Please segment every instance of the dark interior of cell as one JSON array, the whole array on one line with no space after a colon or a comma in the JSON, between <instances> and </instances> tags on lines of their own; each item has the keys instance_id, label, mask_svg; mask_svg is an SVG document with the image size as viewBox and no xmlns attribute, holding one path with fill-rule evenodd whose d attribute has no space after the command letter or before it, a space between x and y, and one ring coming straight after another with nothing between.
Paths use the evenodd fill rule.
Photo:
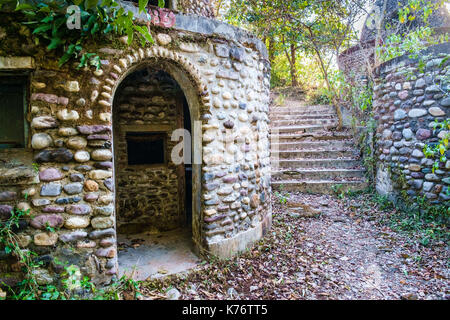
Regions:
<instances>
[{"instance_id":1,"label":"dark interior of cell","mask_svg":"<svg viewBox=\"0 0 450 320\"><path fill-rule=\"evenodd\" d=\"M128 165L140 165L165 164L165 151L164 134L160 133L151 133L134 132L126 134L128 161Z\"/></svg>"}]
</instances>

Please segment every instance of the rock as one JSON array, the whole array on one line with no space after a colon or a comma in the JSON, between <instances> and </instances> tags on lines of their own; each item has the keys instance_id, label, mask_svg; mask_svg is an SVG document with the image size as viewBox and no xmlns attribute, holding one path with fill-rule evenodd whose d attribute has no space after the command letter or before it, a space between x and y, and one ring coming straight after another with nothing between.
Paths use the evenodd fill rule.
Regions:
<instances>
[{"instance_id":1,"label":"rock","mask_svg":"<svg viewBox=\"0 0 450 320\"><path fill-rule=\"evenodd\" d=\"M421 78L417 80L415 84L415 88L420 89L425 87L426 85L426 83L424 79L422 78Z\"/></svg>"},{"instance_id":2,"label":"rock","mask_svg":"<svg viewBox=\"0 0 450 320\"><path fill-rule=\"evenodd\" d=\"M95 230L90 233L89 234L89 238L94 239L98 239L113 236L115 236L116 233L114 229L112 228L108 228L110 229L96 230Z\"/></svg>"},{"instance_id":3,"label":"rock","mask_svg":"<svg viewBox=\"0 0 450 320\"><path fill-rule=\"evenodd\" d=\"M181 298L181 294L176 288L172 288L166 292L167 299L170 300L179 300L180 296Z\"/></svg>"},{"instance_id":4,"label":"rock","mask_svg":"<svg viewBox=\"0 0 450 320\"><path fill-rule=\"evenodd\" d=\"M450 97L446 97L448 98L443 99L440 103L441 106L445 107L449 107L450 105Z\"/></svg>"},{"instance_id":5,"label":"rock","mask_svg":"<svg viewBox=\"0 0 450 320\"><path fill-rule=\"evenodd\" d=\"M113 220L107 217L96 217L91 220L91 224L93 228L98 229L105 229L110 228L114 225Z\"/></svg>"},{"instance_id":6,"label":"rock","mask_svg":"<svg viewBox=\"0 0 450 320\"><path fill-rule=\"evenodd\" d=\"M84 180L84 175L82 174L76 173L74 173L70 175L70 181L75 182L83 182Z\"/></svg>"},{"instance_id":7,"label":"rock","mask_svg":"<svg viewBox=\"0 0 450 320\"><path fill-rule=\"evenodd\" d=\"M116 254L116 249L115 251L114 247L111 247L107 248L103 248L96 250L95 255L99 257L114 258Z\"/></svg>"},{"instance_id":8,"label":"rock","mask_svg":"<svg viewBox=\"0 0 450 320\"><path fill-rule=\"evenodd\" d=\"M90 156L89 152L85 151L77 151L74 156L74 158L76 161L81 163L86 162L90 160Z\"/></svg>"},{"instance_id":9,"label":"rock","mask_svg":"<svg viewBox=\"0 0 450 320\"><path fill-rule=\"evenodd\" d=\"M412 118L422 117L423 116L427 114L427 110L423 109L419 109L417 108L409 111L408 116Z\"/></svg>"},{"instance_id":10,"label":"rock","mask_svg":"<svg viewBox=\"0 0 450 320\"><path fill-rule=\"evenodd\" d=\"M411 129L407 128L405 129L403 129L402 133L403 137L407 140L411 140L413 136L413 133Z\"/></svg>"},{"instance_id":11,"label":"rock","mask_svg":"<svg viewBox=\"0 0 450 320\"><path fill-rule=\"evenodd\" d=\"M32 203L34 207L37 207L49 205L51 202L50 200L46 199L32 199Z\"/></svg>"},{"instance_id":12,"label":"rock","mask_svg":"<svg viewBox=\"0 0 450 320\"><path fill-rule=\"evenodd\" d=\"M63 188L66 193L70 195L72 195L77 194L82 192L83 186L81 183L75 182L77 183L74 183L66 184Z\"/></svg>"},{"instance_id":13,"label":"rock","mask_svg":"<svg viewBox=\"0 0 450 320\"><path fill-rule=\"evenodd\" d=\"M225 124L223 124L225 128L230 129L232 129L234 126L234 122L230 120L227 121L223 123Z\"/></svg>"},{"instance_id":14,"label":"rock","mask_svg":"<svg viewBox=\"0 0 450 320\"><path fill-rule=\"evenodd\" d=\"M62 206L47 206L42 209L42 212L47 213L61 213L65 212L65 208Z\"/></svg>"},{"instance_id":15,"label":"rock","mask_svg":"<svg viewBox=\"0 0 450 320\"><path fill-rule=\"evenodd\" d=\"M87 237L87 232L79 230L76 231L62 234L61 234L59 238L61 241L66 243L78 241L83 239Z\"/></svg>"},{"instance_id":16,"label":"rock","mask_svg":"<svg viewBox=\"0 0 450 320\"><path fill-rule=\"evenodd\" d=\"M412 185L414 188L418 190L421 189L421 188L423 184L423 180L419 179L415 179L417 180L413 180Z\"/></svg>"},{"instance_id":17,"label":"rock","mask_svg":"<svg viewBox=\"0 0 450 320\"><path fill-rule=\"evenodd\" d=\"M51 284L54 280L52 276L51 276L48 270L44 269L36 269L32 270L32 273L38 285L44 285Z\"/></svg>"},{"instance_id":18,"label":"rock","mask_svg":"<svg viewBox=\"0 0 450 320\"><path fill-rule=\"evenodd\" d=\"M79 132L85 135L89 135L98 133L107 132L111 132L111 128L109 126L103 125L86 125L82 126L78 126L77 128Z\"/></svg>"},{"instance_id":19,"label":"rock","mask_svg":"<svg viewBox=\"0 0 450 320\"><path fill-rule=\"evenodd\" d=\"M33 118L31 123L31 127L35 129L46 129L53 128L57 127L58 123L57 122L53 117L47 116L42 116Z\"/></svg>"},{"instance_id":20,"label":"rock","mask_svg":"<svg viewBox=\"0 0 450 320\"><path fill-rule=\"evenodd\" d=\"M441 108L437 107L430 107L428 111L431 115L436 117L445 116L446 114Z\"/></svg>"},{"instance_id":21,"label":"rock","mask_svg":"<svg viewBox=\"0 0 450 320\"><path fill-rule=\"evenodd\" d=\"M250 206L253 208L257 208L259 206L259 202L260 202L259 198L257 194L253 194L251 197L250 202Z\"/></svg>"},{"instance_id":22,"label":"rock","mask_svg":"<svg viewBox=\"0 0 450 320\"><path fill-rule=\"evenodd\" d=\"M411 155L414 157L419 158L421 158L425 155L419 150L415 149L415 151L414 149Z\"/></svg>"},{"instance_id":23,"label":"rock","mask_svg":"<svg viewBox=\"0 0 450 320\"><path fill-rule=\"evenodd\" d=\"M68 139L66 143L69 148L78 150L83 149L87 146L87 140L83 137L72 137Z\"/></svg>"},{"instance_id":24,"label":"rock","mask_svg":"<svg viewBox=\"0 0 450 320\"><path fill-rule=\"evenodd\" d=\"M99 215L107 216L111 216L112 215L114 211L114 207L112 206L104 206L102 207L95 207L94 210L94 214Z\"/></svg>"},{"instance_id":25,"label":"rock","mask_svg":"<svg viewBox=\"0 0 450 320\"><path fill-rule=\"evenodd\" d=\"M12 201L16 199L17 197L17 193L13 191L2 191L4 192L0 192L0 202L7 201Z\"/></svg>"},{"instance_id":26,"label":"rock","mask_svg":"<svg viewBox=\"0 0 450 320\"><path fill-rule=\"evenodd\" d=\"M43 196L57 196L61 194L61 186L60 184L52 183L48 183L50 184L46 184L41 187L40 195Z\"/></svg>"},{"instance_id":27,"label":"rock","mask_svg":"<svg viewBox=\"0 0 450 320\"><path fill-rule=\"evenodd\" d=\"M11 216L11 212L13 211L13 207L9 205L0 205L0 220L5 220L10 218Z\"/></svg>"},{"instance_id":28,"label":"rock","mask_svg":"<svg viewBox=\"0 0 450 320\"><path fill-rule=\"evenodd\" d=\"M114 190L114 183L112 178L107 178L109 179L105 179L104 184L104 185L109 191L113 192Z\"/></svg>"},{"instance_id":29,"label":"rock","mask_svg":"<svg viewBox=\"0 0 450 320\"><path fill-rule=\"evenodd\" d=\"M425 192L429 192L432 188L434 184L433 182L424 182L423 185L423 191Z\"/></svg>"},{"instance_id":30,"label":"rock","mask_svg":"<svg viewBox=\"0 0 450 320\"><path fill-rule=\"evenodd\" d=\"M89 172L89 178L95 180L100 180L113 177L112 176L112 172L111 171L101 170L91 170L93 171Z\"/></svg>"},{"instance_id":31,"label":"rock","mask_svg":"<svg viewBox=\"0 0 450 320\"><path fill-rule=\"evenodd\" d=\"M245 50L242 48L236 47L232 47L230 51L230 54L231 58L240 62L243 62L245 58Z\"/></svg>"},{"instance_id":32,"label":"rock","mask_svg":"<svg viewBox=\"0 0 450 320\"><path fill-rule=\"evenodd\" d=\"M405 119L407 117L407 113L403 110L401 109L397 109L394 113L394 120L396 120L396 121Z\"/></svg>"},{"instance_id":33,"label":"rock","mask_svg":"<svg viewBox=\"0 0 450 320\"><path fill-rule=\"evenodd\" d=\"M157 43L163 46L167 45L172 41L171 37L167 34L162 33L158 33L156 37Z\"/></svg>"},{"instance_id":34,"label":"rock","mask_svg":"<svg viewBox=\"0 0 450 320\"><path fill-rule=\"evenodd\" d=\"M48 147L51 146L51 145L53 141L49 134L43 133L37 133L33 135L31 143L33 149L43 149Z\"/></svg>"},{"instance_id":35,"label":"rock","mask_svg":"<svg viewBox=\"0 0 450 320\"><path fill-rule=\"evenodd\" d=\"M32 219L31 223L29 224L36 229L45 229L47 226L53 228L58 228L62 227L64 223L64 219L62 216L54 214L51 214L47 215L40 215Z\"/></svg>"},{"instance_id":36,"label":"rock","mask_svg":"<svg viewBox=\"0 0 450 320\"><path fill-rule=\"evenodd\" d=\"M110 150L106 149L96 149L98 150L94 150L91 154L93 160L100 160L98 161L111 160L112 158L112 153Z\"/></svg>"},{"instance_id":37,"label":"rock","mask_svg":"<svg viewBox=\"0 0 450 320\"><path fill-rule=\"evenodd\" d=\"M66 212L70 214L81 215L85 215L90 214L92 210L90 206L86 204L77 204L75 205L71 205L66 207Z\"/></svg>"},{"instance_id":38,"label":"rock","mask_svg":"<svg viewBox=\"0 0 450 320\"><path fill-rule=\"evenodd\" d=\"M74 110L70 111L66 110L68 109L63 109L59 111L58 111L56 115L59 120L64 121L75 121L79 119L79 115L77 111Z\"/></svg>"},{"instance_id":39,"label":"rock","mask_svg":"<svg viewBox=\"0 0 450 320\"><path fill-rule=\"evenodd\" d=\"M64 176L58 169L54 168L49 168L44 170L39 173L39 179L44 182L48 182L60 180L64 178Z\"/></svg>"},{"instance_id":40,"label":"rock","mask_svg":"<svg viewBox=\"0 0 450 320\"><path fill-rule=\"evenodd\" d=\"M417 130L416 134L416 138L420 140L424 140L430 137L431 137L431 131L427 129L425 129L421 128Z\"/></svg>"},{"instance_id":41,"label":"rock","mask_svg":"<svg viewBox=\"0 0 450 320\"><path fill-rule=\"evenodd\" d=\"M94 193L88 193L84 195L84 200L87 202L93 202L97 201L98 197L99 197L98 194Z\"/></svg>"},{"instance_id":42,"label":"rock","mask_svg":"<svg viewBox=\"0 0 450 320\"><path fill-rule=\"evenodd\" d=\"M58 239L58 234L54 233L39 233L34 236L34 241L35 245L40 246L51 246L55 245Z\"/></svg>"},{"instance_id":43,"label":"rock","mask_svg":"<svg viewBox=\"0 0 450 320\"><path fill-rule=\"evenodd\" d=\"M71 217L67 219L65 223L65 227L68 229L78 229L85 228L90 225L88 224L90 223L89 218L81 217Z\"/></svg>"},{"instance_id":44,"label":"rock","mask_svg":"<svg viewBox=\"0 0 450 320\"><path fill-rule=\"evenodd\" d=\"M93 180L88 180L84 183L84 187L86 191L91 191L89 192L97 191L99 188L98 183Z\"/></svg>"},{"instance_id":45,"label":"rock","mask_svg":"<svg viewBox=\"0 0 450 320\"><path fill-rule=\"evenodd\" d=\"M440 178L435 174L431 173L425 175L425 180L438 182L439 180L440 182Z\"/></svg>"},{"instance_id":46,"label":"rock","mask_svg":"<svg viewBox=\"0 0 450 320\"><path fill-rule=\"evenodd\" d=\"M80 90L79 84L78 81L67 81L64 86L64 90L65 90L69 92L79 92Z\"/></svg>"},{"instance_id":47,"label":"rock","mask_svg":"<svg viewBox=\"0 0 450 320\"><path fill-rule=\"evenodd\" d=\"M67 127L63 127L58 130L58 134L61 136L65 136L65 137L69 136L73 136L78 134L78 132L75 128Z\"/></svg>"},{"instance_id":48,"label":"rock","mask_svg":"<svg viewBox=\"0 0 450 320\"><path fill-rule=\"evenodd\" d=\"M409 95L408 91L406 90L404 90L398 93L398 97L402 100L405 100Z\"/></svg>"},{"instance_id":49,"label":"rock","mask_svg":"<svg viewBox=\"0 0 450 320\"><path fill-rule=\"evenodd\" d=\"M65 163L71 161L73 158L73 153L68 150L64 148L60 148L56 150L45 150L40 152L35 156L35 160L40 163L45 162L52 162Z\"/></svg>"},{"instance_id":50,"label":"rock","mask_svg":"<svg viewBox=\"0 0 450 320\"><path fill-rule=\"evenodd\" d=\"M219 57L228 58L230 54L230 50L227 45L216 44L215 47L215 51L217 56Z\"/></svg>"}]
</instances>

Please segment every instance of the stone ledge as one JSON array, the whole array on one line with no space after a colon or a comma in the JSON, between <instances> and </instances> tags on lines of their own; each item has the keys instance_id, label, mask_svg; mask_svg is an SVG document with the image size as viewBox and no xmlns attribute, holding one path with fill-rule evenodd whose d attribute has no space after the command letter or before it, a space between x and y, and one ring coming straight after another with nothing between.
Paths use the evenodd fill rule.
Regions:
<instances>
[{"instance_id":1,"label":"stone ledge","mask_svg":"<svg viewBox=\"0 0 450 320\"><path fill-rule=\"evenodd\" d=\"M35 69L35 62L33 57L1 57L0 55L0 70L12 70Z\"/></svg>"},{"instance_id":2,"label":"stone ledge","mask_svg":"<svg viewBox=\"0 0 450 320\"><path fill-rule=\"evenodd\" d=\"M224 239L220 241L207 243L207 250L209 254L213 255L222 259L227 259L232 257L237 253L242 252L251 246L257 241L261 240L264 236L267 231L271 228L272 220L272 216L270 212L263 220L259 222L257 226L246 231L242 232L238 234L232 238Z\"/></svg>"}]
</instances>

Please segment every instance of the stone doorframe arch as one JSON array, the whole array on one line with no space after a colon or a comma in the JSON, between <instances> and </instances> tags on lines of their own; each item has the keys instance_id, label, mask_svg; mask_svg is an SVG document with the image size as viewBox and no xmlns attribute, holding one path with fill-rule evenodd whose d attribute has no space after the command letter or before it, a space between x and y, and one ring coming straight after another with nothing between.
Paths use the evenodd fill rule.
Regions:
<instances>
[{"instance_id":1,"label":"stone doorframe arch","mask_svg":"<svg viewBox=\"0 0 450 320\"><path fill-rule=\"evenodd\" d=\"M201 75L197 68L187 59L175 52L159 47L152 47L145 50L132 51L116 61L118 62L112 65L110 77L105 80L106 84L102 87L105 91L100 94L98 104L109 109L110 114L113 115L114 98L118 87L126 77L141 68L146 66L167 72L179 85L185 95L189 108L191 120L192 136L192 156L193 160L192 169L192 227L193 239L197 253L200 254L204 252L204 240L202 228L202 222L203 220L201 206L201 182L202 162L202 130L200 124L203 115L209 113L210 99L207 87L201 79ZM116 188L113 193L114 202L116 205ZM114 131L112 118L110 124L112 133ZM117 208L115 208L115 218L117 222ZM113 168L113 179L115 179L115 171ZM114 152L114 138L113 140L113 154Z\"/></svg>"}]
</instances>

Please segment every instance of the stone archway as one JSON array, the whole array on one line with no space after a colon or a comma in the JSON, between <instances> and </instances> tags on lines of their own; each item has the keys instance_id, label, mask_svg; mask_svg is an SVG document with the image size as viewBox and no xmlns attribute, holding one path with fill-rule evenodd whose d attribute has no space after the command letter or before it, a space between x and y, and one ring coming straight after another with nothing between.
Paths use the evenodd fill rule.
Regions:
<instances>
[{"instance_id":1,"label":"stone archway","mask_svg":"<svg viewBox=\"0 0 450 320\"><path fill-rule=\"evenodd\" d=\"M111 86L106 86L110 93L105 94L101 93L99 96L106 99L99 100L99 104L105 106L110 106L110 114L114 114L114 102L117 95L117 91L123 82L131 75L137 71L146 68L151 68L163 71L169 75L179 86L188 106L192 131L191 142L192 157L193 161L192 168L192 239L194 243L195 250L198 254L203 251L202 244L201 187L202 131L198 122L201 118L201 115L207 107L203 106L210 100L206 94L206 87L200 80L200 75L194 66L189 63L186 59L176 54L160 48L160 49L147 50L146 54L141 51L132 55L127 55L127 59L120 59L118 65L114 65L113 69L122 75L117 76L114 82L106 80ZM114 198L118 197L118 188L116 176L117 171L114 169L113 178L115 181ZM118 209L116 204L115 216L117 221L118 215ZM113 133L114 131L114 115L111 123ZM115 148L115 138L113 138L113 153ZM116 238L118 229L116 224ZM116 198L114 201L117 204Z\"/></svg>"}]
</instances>

